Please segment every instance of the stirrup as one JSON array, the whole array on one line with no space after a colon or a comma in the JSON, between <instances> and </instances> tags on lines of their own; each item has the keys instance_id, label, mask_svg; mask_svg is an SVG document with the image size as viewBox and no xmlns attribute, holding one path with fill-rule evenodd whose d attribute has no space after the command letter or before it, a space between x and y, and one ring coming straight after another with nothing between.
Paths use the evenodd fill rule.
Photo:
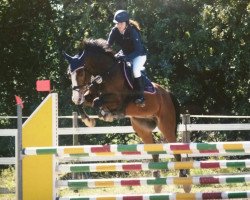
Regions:
<instances>
[{"instance_id":1,"label":"stirrup","mask_svg":"<svg viewBox=\"0 0 250 200\"><path fill-rule=\"evenodd\" d=\"M133 102L138 106L141 107L145 107L145 99L142 97L138 98Z\"/></svg>"}]
</instances>

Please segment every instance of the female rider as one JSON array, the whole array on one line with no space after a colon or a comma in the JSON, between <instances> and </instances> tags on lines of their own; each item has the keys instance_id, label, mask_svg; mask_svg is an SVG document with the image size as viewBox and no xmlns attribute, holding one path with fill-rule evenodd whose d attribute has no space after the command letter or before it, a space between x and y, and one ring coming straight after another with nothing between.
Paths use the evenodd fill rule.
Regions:
<instances>
[{"instance_id":1,"label":"female rider","mask_svg":"<svg viewBox=\"0 0 250 200\"><path fill-rule=\"evenodd\" d=\"M136 21L129 19L129 15L127 11L123 10L119 10L115 13L113 21L115 25L109 34L108 43L111 47L115 43L122 49L115 55L123 58L124 60L132 63L134 79L134 83L133 86L136 96L134 101L137 106L144 107L145 105L144 92L143 79L141 75L141 71L145 69L143 65L145 64L146 60L146 50L143 44L140 33L139 34L140 29L139 25Z\"/></svg>"}]
</instances>

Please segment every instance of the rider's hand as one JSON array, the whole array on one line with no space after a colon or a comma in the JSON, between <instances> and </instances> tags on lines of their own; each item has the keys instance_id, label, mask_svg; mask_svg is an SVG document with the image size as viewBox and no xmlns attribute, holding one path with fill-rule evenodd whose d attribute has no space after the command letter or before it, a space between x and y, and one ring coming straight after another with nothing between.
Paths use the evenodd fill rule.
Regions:
<instances>
[{"instance_id":1,"label":"rider's hand","mask_svg":"<svg viewBox=\"0 0 250 200\"><path fill-rule=\"evenodd\" d=\"M116 54L115 55L116 59L122 61L127 61L127 59L125 55L124 56L123 52L120 51Z\"/></svg>"},{"instance_id":2,"label":"rider's hand","mask_svg":"<svg viewBox=\"0 0 250 200\"><path fill-rule=\"evenodd\" d=\"M127 61L126 56L123 55L115 58L118 60L121 61Z\"/></svg>"}]
</instances>

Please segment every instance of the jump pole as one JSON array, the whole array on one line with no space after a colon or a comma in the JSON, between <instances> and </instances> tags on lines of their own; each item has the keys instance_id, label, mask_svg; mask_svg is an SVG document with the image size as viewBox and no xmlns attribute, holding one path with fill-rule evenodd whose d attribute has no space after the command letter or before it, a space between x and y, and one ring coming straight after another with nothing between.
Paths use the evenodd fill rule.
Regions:
<instances>
[{"instance_id":1,"label":"jump pole","mask_svg":"<svg viewBox=\"0 0 250 200\"><path fill-rule=\"evenodd\" d=\"M22 180L22 198L20 196L20 200L53 200L57 199L68 200L84 199L89 200L110 199L110 198L114 199L133 200L137 196L131 196L131 198L122 198L120 195L118 198L112 197L102 197L94 198L83 197L85 198L77 197L71 198L57 197L56 190L56 179L55 175L56 167L56 163L55 154L45 154L37 156L35 155L28 156L24 156L22 160L23 162L21 179L18 181ZM58 99L57 94L49 94L46 98L27 120L26 120L21 129L23 142L22 149L33 147L53 147L58 146L57 142L58 116ZM244 198L249 196L249 191L240 193ZM187 198L191 199L190 194L180 194ZM232 146L240 146L240 150L245 145L238 144ZM73 152L78 151L76 147L73 148ZM157 145L157 149L162 146ZM192 182L190 178L189 180L190 184ZM144 199L148 199L147 195ZM208 195L211 196L210 192ZM233 196L236 194L232 194ZM200 197L197 199L201 199Z\"/></svg>"},{"instance_id":2,"label":"jump pole","mask_svg":"<svg viewBox=\"0 0 250 200\"><path fill-rule=\"evenodd\" d=\"M40 156L33 156L23 157L22 168L22 200L49 200L56 199L55 180L55 174L54 174L56 163L54 155L44 155ZM34 146L40 147L45 146L57 146L58 140L57 142L58 114L58 95L54 93L49 94L37 108L25 122L22 126L22 148Z\"/></svg>"}]
</instances>

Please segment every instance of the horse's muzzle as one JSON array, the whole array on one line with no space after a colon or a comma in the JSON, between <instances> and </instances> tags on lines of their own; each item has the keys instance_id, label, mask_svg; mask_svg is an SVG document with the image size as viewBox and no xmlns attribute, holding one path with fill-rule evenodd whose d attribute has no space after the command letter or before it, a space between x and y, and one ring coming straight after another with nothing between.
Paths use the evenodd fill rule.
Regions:
<instances>
[{"instance_id":1,"label":"horse's muzzle","mask_svg":"<svg viewBox=\"0 0 250 200\"><path fill-rule=\"evenodd\" d=\"M78 91L73 91L72 96L72 102L73 100L74 104L79 105L83 104L84 100L85 102L84 94Z\"/></svg>"}]
</instances>

